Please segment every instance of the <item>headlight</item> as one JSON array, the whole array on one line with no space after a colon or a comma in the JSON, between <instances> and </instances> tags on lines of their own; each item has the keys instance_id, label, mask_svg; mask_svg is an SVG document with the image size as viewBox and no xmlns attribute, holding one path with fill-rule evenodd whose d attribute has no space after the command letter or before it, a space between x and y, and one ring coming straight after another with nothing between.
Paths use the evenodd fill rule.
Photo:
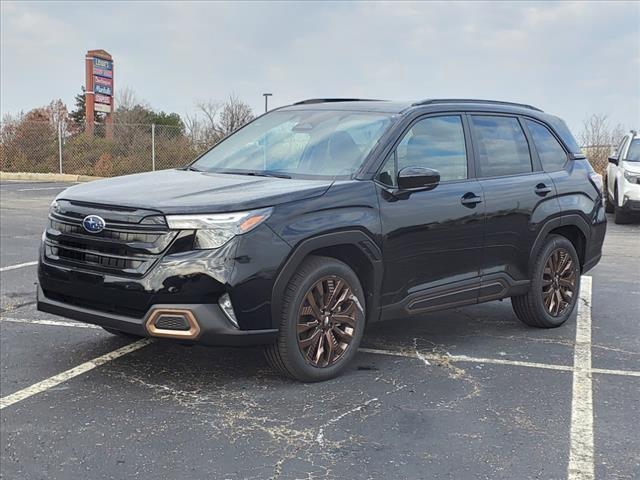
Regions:
<instances>
[{"instance_id":1,"label":"headlight","mask_svg":"<svg viewBox=\"0 0 640 480\"><path fill-rule=\"evenodd\" d=\"M49 214L58 213L59 211L59 206L57 200L54 199L50 205L49 208Z\"/></svg>"},{"instance_id":2,"label":"headlight","mask_svg":"<svg viewBox=\"0 0 640 480\"><path fill-rule=\"evenodd\" d=\"M235 236L246 233L255 228L267 219L272 212L272 208L265 208L251 211L228 213L196 215L170 215L166 216L168 226L172 229L181 230L196 230L196 234L195 249L206 249L217 248L223 245Z\"/></svg>"},{"instance_id":3,"label":"headlight","mask_svg":"<svg viewBox=\"0 0 640 480\"><path fill-rule=\"evenodd\" d=\"M624 171L624 175L625 179L631 183L640 183L640 174L638 173L633 173L629 171Z\"/></svg>"},{"instance_id":4,"label":"headlight","mask_svg":"<svg viewBox=\"0 0 640 480\"><path fill-rule=\"evenodd\" d=\"M593 171L589 173L589 177L593 185L594 185L601 196L603 195L603 179L601 175Z\"/></svg>"}]
</instances>

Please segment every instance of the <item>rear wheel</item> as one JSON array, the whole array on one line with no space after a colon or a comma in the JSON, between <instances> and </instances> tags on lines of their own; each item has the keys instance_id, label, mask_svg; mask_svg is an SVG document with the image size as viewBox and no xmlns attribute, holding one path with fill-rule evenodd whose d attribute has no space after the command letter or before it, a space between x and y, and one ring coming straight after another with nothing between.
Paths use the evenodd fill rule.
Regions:
<instances>
[{"instance_id":1,"label":"rear wheel","mask_svg":"<svg viewBox=\"0 0 640 480\"><path fill-rule=\"evenodd\" d=\"M558 235L550 235L537 257L529 291L524 295L512 297L512 305L517 317L527 325L543 328L553 328L562 325L572 313L576 305L580 284L580 268L579 259L572 243L565 237Z\"/></svg>"},{"instance_id":2,"label":"rear wheel","mask_svg":"<svg viewBox=\"0 0 640 480\"><path fill-rule=\"evenodd\" d=\"M312 256L305 260L291 280L285 292L278 339L274 344L267 346L265 351L266 357L271 366L282 374L302 381L311 382L326 380L339 375L355 356L363 334L365 325L364 296L363 290L357 276L349 266L333 258Z\"/></svg>"}]
</instances>

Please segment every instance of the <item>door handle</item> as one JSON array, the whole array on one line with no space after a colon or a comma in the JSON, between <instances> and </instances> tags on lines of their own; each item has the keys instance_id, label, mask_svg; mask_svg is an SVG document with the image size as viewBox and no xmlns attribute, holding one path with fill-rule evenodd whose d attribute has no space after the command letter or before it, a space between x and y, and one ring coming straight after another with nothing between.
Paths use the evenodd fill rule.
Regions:
<instances>
[{"instance_id":1,"label":"door handle","mask_svg":"<svg viewBox=\"0 0 640 480\"><path fill-rule=\"evenodd\" d=\"M462 205L472 208L476 206L478 204L482 202L482 198L481 197L476 195L472 192L469 192L462 196L462 197L460 201Z\"/></svg>"},{"instance_id":2,"label":"door handle","mask_svg":"<svg viewBox=\"0 0 640 480\"><path fill-rule=\"evenodd\" d=\"M535 188L535 193L540 196L545 196L553 190L549 187L548 187L543 183L539 183Z\"/></svg>"}]
</instances>

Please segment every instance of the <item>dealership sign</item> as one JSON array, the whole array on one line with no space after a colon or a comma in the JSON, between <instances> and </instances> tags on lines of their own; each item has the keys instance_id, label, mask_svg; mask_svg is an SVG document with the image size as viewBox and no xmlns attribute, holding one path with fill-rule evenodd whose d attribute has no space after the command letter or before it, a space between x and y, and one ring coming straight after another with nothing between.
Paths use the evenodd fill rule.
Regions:
<instances>
[{"instance_id":1,"label":"dealership sign","mask_svg":"<svg viewBox=\"0 0 640 480\"><path fill-rule=\"evenodd\" d=\"M110 105L106 105L97 103L94 106L94 111L104 113L111 113L111 107Z\"/></svg>"}]
</instances>

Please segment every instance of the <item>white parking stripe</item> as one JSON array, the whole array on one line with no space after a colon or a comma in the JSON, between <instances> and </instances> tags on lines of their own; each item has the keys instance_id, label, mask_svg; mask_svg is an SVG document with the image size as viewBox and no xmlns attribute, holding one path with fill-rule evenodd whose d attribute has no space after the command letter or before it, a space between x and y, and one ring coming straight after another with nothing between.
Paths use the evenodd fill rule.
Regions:
<instances>
[{"instance_id":1,"label":"white parking stripe","mask_svg":"<svg viewBox=\"0 0 640 480\"><path fill-rule=\"evenodd\" d=\"M425 353L421 353L423 358L436 364L443 360L450 362L466 362L484 364L493 364L552 370L572 372L576 369L572 366L521 361L498 358L492 358L474 357L463 355L452 355L448 354L441 356ZM359 348L359 352L378 355L394 356L419 359L417 354L407 351L400 351L366 348ZM589 372L600 374L636 377L640 377L640 371L624 370L600 368L592 368Z\"/></svg>"},{"instance_id":2,"label":"white parking stripe","mask_svg":"<svg viewBox=\"0 0 640 480\"><path fill-rule=\"evenodd\" d=\"M594 476L594 447L591 357L591 306L592 278L588 276L582 276L576 326L576 337L574 351L574 365L570 440L570 455L568 469L568 480L592 480Z\"/></svg>"},{"instance_id":3,"label":"white parking stripe","mask_svg":"<svg viewBox=\"0 0 640 480\"><path fill-rule=\"evenodd\" d=\"M46 391L66 381L83 374L95 368L146 346L153 342L153 339L145 338L125 346L113 351L46 379L31 386L4 397L0 398L0 410L26 399L32 396Z\"/></svg>"},{"instance_id":4,"label":"white parking stripe","mask_svg":"<svg viewBox=\"0 0 640 480\"><path fill-rule=\"evenodd\" d=\"M29 262L3 267L0 268L0 272L3 272L17 269L25 267L37 265L38 261L31 261L33 262Z\"/></svg>"},{"instance_id":5,"label":"white parking stripe","mask_svg":"<svg viewBox=\"0 0 640 480\"><path fill-rule=\"evenodd\" d=\"M590 372L600 374L616 375L627 376L640 377L640 371L631 371L612 369L592 368Z\"/></svg>"},{"instance_id":6,"label":"white parking stripe","mask_svg":"<svg viewBox=\"0 0 640 480\"><path fill-rule=\"evenodd\" d=\"M0 317L0 321L28 324L53 326L68 327L80 328L99 329L101 330L102 328L96 325L77 322L54 321L52 320L24 319L20 318L8 317Z\"/></svg>"}]
</instances>

